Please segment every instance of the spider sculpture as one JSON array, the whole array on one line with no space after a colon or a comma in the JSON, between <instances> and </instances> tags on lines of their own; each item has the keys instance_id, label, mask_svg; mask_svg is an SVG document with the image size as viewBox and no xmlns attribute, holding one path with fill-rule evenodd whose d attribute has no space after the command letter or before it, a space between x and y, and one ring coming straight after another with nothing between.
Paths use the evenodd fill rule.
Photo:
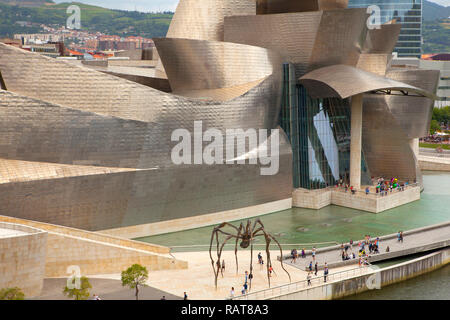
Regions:
<instances>
[{"instance_id":1,"label":"spider sculpture","mask_svg":"<svg viewBox=\"0 0 450 320\"><path fill-rule=\"evenodd\" d=\"M264 236L266 244L267 263L266 264L268 281L270 286L270 276L272 269L273 271L269 248L272 240L278 245L282 257L283 255L281 246L277 240L270 234L266 232L263 224L258 218L253 224L249 219L245 228L243 223L241 223L239 228L229 223L225 222L214 228L212 233L209 252L215 277L215 286L217 290L217 284L219 272L223 270L221 267L221 256L224 247L228 241L234 238L235 240L235 248L236 270L238 274L238 260L237 256L238 244L240 240L240 247L244 249L248 248L250 246L251 250L250 267L250 275L253 271L252 260L253 262L253 242L257 236ZM226 226L230 227L237 232L234 234L221 230ZM217 261L214 260L212 251L214 240L216 247ZM287 273L290 281L291 281L290 273L284 268L282 259L280 260L282 269ZM226 237L222 244L219 243L219 237L220 233ZM250 283L250 290L252 277L249 277Z\"/></svg>"}]
</instances>

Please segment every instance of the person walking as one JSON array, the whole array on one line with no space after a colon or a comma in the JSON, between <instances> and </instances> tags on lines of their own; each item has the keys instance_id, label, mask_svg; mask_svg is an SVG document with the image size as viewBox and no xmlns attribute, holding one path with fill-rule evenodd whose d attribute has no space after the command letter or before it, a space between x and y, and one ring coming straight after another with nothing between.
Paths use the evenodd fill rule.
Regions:
<instances>
[{"instance_id":1,"label":"person walking","mask_svg":"<svg viewBox=\"0 0 450 320\"><path fill-rule=\"evenodd\" d=\"M186 292L184 292L184 300L188 300L188 296Z\"/></svg>"},{"instance_id":2,"label":"person walking","mask_svg":"<svg viewBox=\"0 0 450 320\"><path fill-rule=\"evenodd\" d=\"M400 240L402 244L404 239L403 235L403 231L401 231L400 234Z\"/></svg>"},{"instance_id":3,"label":"person walking","mask_svg":"<svg viewBox=\"0 0 450 320\"><path fill-rule=\"evenodd\" d=\"M307 285L309 286L313 285L311 283L311 277L312 279L311 272L308 272L307 279Z\"/></svg>"},{"instance_id":4,"label":"person walking","mask_svg":"<svg viewBox=\"0 0 450 320\"><path fill-rule=\"evenodd\" d=\"M318 270L318 264L316 261L315 265L314 269L315 267L315 276L317 276Z\"/></svg>"},{"instance_id":5,"label":"person walking","mask_svg":"<svg viewBox=\"0 0 450 320\"><path fill-rule=\"evenodd\" d=\"M301 253L302 257L302 258L306 258L305 248L303 248Z\"/></svg>"},{"instance_id":6,"label":"person walking","mask_svg":"<svg viewBox=\"0 0 450 320\"><path fill-rule=\"evenodd\" d=\"M324 271L324 282L327 282L328 270L328 268L325 264Z\"/></svg>"},{"instance_id":7,"label":"person walking","mask_svg":"<svg viewBox=\"0 0 450 320\"><path fill-rule=\"evenodd\" d=\"M309 267L309 271L312 272L312 261L310 261Z\"/></svg>"},{"instance_id":8,"label":"person walking","mask_svg":"<svg viewBox=\"0 0 450 320\"><path fill-rule=\"evenodd\" d=\"M314 247L313 246L312 253L311 252L313 261L315 261L316 252L316 248Z\"/></svg>"},{"instance_id":9,"label":"person walking","mask_svg":"<svg viewBox=\"0 0 450 320\"><path fill-rule=\"evenodd\" d=\"M235 295L235 292L234 287L232 287L230 292L230 296L232 299Z\"/></svg>"}]
</instances>

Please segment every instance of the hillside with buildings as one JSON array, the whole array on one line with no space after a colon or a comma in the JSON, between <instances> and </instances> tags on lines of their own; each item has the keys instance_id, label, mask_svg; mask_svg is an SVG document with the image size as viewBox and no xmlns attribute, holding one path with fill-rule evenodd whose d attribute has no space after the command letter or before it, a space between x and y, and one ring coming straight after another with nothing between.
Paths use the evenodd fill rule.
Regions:
<instances>
[{"instance_id":1,"label":"hillside with buildings","mask_svg":"<svg viewBox=\"0 0 450 320\"><path fill-rule=\"evenodd\" d=\"M68 6L72 4L78 5L81 10L81 28L85 31L98 32L123 36L162 37L166 35L173 13L169 12L159 13L146 13L134 11L128 11L114 10L78 3L67 3L44 5L37 7L28 7L6 4L1 0L0 3L0 37L12 37L17 33L36 33L44 31L44 26L59 27L65 26L68 16L66 12Z\"/></svg>"}]
</instances>

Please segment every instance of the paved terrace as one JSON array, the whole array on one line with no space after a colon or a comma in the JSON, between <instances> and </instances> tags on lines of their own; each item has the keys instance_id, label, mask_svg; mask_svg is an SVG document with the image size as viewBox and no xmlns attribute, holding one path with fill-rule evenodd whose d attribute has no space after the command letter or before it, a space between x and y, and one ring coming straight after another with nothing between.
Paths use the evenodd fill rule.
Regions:
<instances>
[{"instance_id":1,"label":"paved terrace","mask_svg":"<svg viewBox=\"0 0 450 320\"><path fill-rule=\"evenodd\" d=\"M182 297L185 290L187 292L189 300L221 300L230 298L230 293L231 287L235 287L235 296L240 296L244 280L244 272L249 269L250 255L250 250L242 250L238 251L239 263L239 271L237 275L234 255L234 251L224 251L223 256L226 266L226 270L223 278L219 275L218 284L218 289L215 291L214 282L214 277L209 256L209 252L205 251L197 252L186 252L172 253L178 259L182 259L189 262L188 269L180 270L167 270L153 271L149 272L149 279L147 284L151 287L172 296ZM268 285L266 269L257 264L257 253L261 252L266 262L265 250L255 249L253 257L254 278L252 282L252 292L268 289ZM271 279L271 286L274 287L289 284L289 279L285 272L281 269L279 260L277 262L277 254L280 254L279 250L271 250L272 262L275 273ZM307 272L285 264L285 267L291 276L292 282L296 282L306 280ZM106 274L102 275L90 276L89 278L120 280L120 274ZM344 266L330 269L330 275L355 268L354 264L353 266ZM102 296L106 296L100 289L96 289L96 293Z\"/></svg>"},{"instance_id":2,"label":"paved terrace","mask_svg":"<svg viewBox=\"0 0 450 320\"><path fill-rule=\"evenodd\" d=\"M403 232L404 236L403 243L397 241L397 234L393 234L380 237L379 254L373 254L369 255L369 262L375 262L426 251L450 246L450 222L440 224L421 228ZM359 260L358 253L358 244L360 240L354 240L353 246L348 252L354 252L357 258L342 262L341 253L341 245L317 249L316 260L319 265L319 270L323 269L325 261L329 268L339 267L357 264ZM313 261L313 270L314 268L314 262L311 256L311 250L307 250L306 258L299 257L295 263L290 262L292 259L284 254L284 263L302 270L306 270L308 268L310 261ZM377 235L370 235L372 240L376 239ZM388 245L391 252L385 252ZM301 248L296 248L299 254L301 254ZM368 251L368 246L366 245L366 251Z\"/></svg>"}]
</instances>

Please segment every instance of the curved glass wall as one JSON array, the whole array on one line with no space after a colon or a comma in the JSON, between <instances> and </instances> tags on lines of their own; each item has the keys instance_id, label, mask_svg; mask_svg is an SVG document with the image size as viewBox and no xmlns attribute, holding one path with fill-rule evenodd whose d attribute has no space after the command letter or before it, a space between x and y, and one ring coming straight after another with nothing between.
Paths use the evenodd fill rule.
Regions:
<instances>
[{"instance_id":1,"label":"curved glass wall","mask_svg":"<svg viewBox=\"0 0 450 320\"><path fill-rule=\"evenodd\" d=\"M305 88L297 83L290 75L294 74L293 68L285 63L284 68L283 103L280 116L280 125L287 133L293 149L293 179L295 188L318 189L335 185L341 178L344 183L349 183L350 155L351 111L349 101L336 98L316 99L310 97ZM369 174L364 161L364 155L362 155L362 184L370 183Z\"/></svg>"}]
</instances>

